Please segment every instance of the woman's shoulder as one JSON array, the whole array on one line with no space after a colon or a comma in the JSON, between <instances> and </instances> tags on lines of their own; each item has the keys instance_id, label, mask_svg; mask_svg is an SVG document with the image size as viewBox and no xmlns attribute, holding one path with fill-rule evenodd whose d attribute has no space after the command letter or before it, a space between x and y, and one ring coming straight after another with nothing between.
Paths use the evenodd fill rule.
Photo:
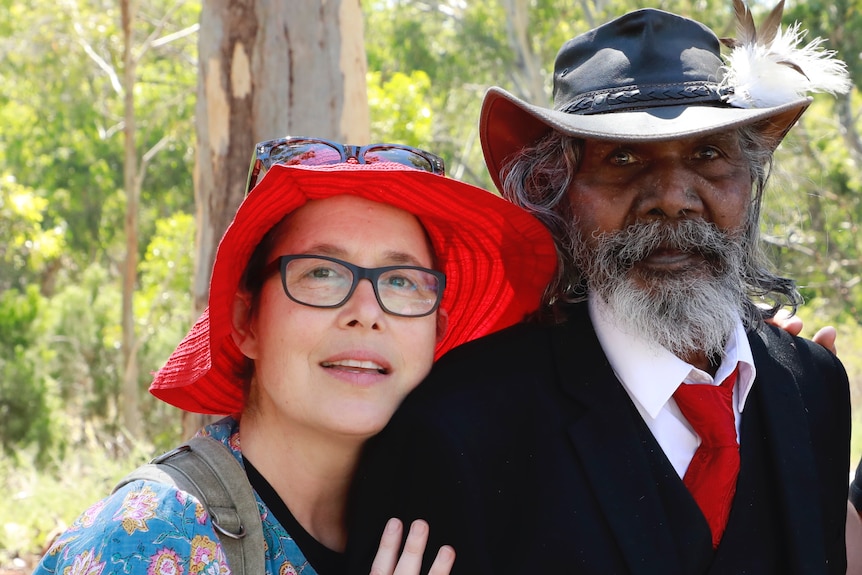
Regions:
<instances>
[{"instance_id":1,"label":"woman's shoulder","mask_svg":"<svg viewBox=\"0 0 862 575\"><path fill-rule=\"evenodd\" d=\"M122 571L139 573L219 572L221 567L226 566L225 556L205 509L196 498L172 486L155 482L138 480L127 484L109 496L92 505L78 517L70 527L53 542L34 574L73 572L89 573Z\"/></svg>"}]
</instances>

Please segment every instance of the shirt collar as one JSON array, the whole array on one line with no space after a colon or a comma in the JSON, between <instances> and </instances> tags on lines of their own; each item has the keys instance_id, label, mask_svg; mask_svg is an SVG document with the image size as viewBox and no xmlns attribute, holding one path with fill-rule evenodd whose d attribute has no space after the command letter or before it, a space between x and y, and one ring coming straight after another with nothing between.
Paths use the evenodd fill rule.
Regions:
<instances>
[{"instance_id":1,"label":"shirt collar","mask_svg":"<svg viewBox=\"0 0 862 575\"><path fill-rule=\"evenodd\" d=\"M611 321L611 313L605 309L605 304L591 294L588 299L590 315L598 338L613 370L630 395L654 419L682 382L715 384L724 380L738 364L740 369L736 387L737 409L741 413L754 381L756 373L750 345L741 320L739 320L729 338L725 348L726 355L714 378L707 373L685 362L663 347L636 334L627 332L620 326Z\"/></svg>"}]
</instances>

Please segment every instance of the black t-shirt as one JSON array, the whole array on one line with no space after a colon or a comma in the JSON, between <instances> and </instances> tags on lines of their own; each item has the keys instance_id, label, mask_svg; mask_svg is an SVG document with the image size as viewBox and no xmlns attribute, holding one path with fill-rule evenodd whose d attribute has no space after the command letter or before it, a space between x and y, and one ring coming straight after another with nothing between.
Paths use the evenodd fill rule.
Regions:
<instances>
[{"instance_id":1,"label":"black t-shirt","mask_svg":"<svg viewBox=\"0 0 862 575\"><path fill-rule=\"evenodd\" d=\"M250 483L274 516L294 540L318 575L340 575L346 572L346 562L344 554L336 552L326 547L319 542L302 527L266 479L261 475L250 461L244 457L246 473Z\"/></svg>"}]
</instances>

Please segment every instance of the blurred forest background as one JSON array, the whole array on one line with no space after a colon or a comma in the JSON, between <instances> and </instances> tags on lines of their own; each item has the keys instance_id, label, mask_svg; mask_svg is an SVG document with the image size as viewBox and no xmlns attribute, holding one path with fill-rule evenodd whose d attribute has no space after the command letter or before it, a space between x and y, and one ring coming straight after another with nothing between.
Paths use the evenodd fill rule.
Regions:
<instances>
[{"instance_id":1,"label":"blurred forest background","mask_svg":"<svg viewBox=\"0 0 862 575\"><path fill-rule=\"evenodd\" d=\"M255 126L231 109L231 140L240 148L227 179L195 160L199 151L213 145L211 107L207 122L202 118L199 55L205 34L224 31L205 14L213 0L111 0L0 0L0 494L0 569L24 566L55 529L64 527L130 469L183 439L183 415L147 395L151 372L159 368L201 310L211 255L201 243L221 235L235 204L205 201L207 191L225 182L239 197L254 141L291 134L410 143L443 155L450 175L493 190L483 162L477 132L478 108L487 86L499 85L532 102L550 102L550 72L557 49L565 40L628 10L651 5L697 18L724 36L733 36L731 0L568 0L362 0L360 13L339 23L341 34L364 40L355 52L361 92L342 98L360 107L340 119L342 127L355 116L358 128L332 129L327 118L306 114L310 123ZM784 24L798 20L846 61L857 89L839 99L821 95L780 149L766 202L764 231L779 270L798 279L806 299L804 336L829 323L839 328L839 354L850 372L855 407L854 464L862 448L862 333L857 322L862 299L859 227L862 216L862 149L859 84L862 80L862 0L787 0ZM296 93L319 97L321 65L293 81L293 92L279 96L277 83L298 70L294 65L278 74L261 75L253 67L246 80L256 89L276 84L273 109L295 104ZM236 22L255 23L255 6L275 6L286 19L320 18L321 12L297 10L305 2L234 0L218 4ZM773 4L751 3L758 22ZM265 57L288 49L272 42L262 49ZM204 287L201 295L193 286L196 276Z\"/></svg>"}]
</instances>

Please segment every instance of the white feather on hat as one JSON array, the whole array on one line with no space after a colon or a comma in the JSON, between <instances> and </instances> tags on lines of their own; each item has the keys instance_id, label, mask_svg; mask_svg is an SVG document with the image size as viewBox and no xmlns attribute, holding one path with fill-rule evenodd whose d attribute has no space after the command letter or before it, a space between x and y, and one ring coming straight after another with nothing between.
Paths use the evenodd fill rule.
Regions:
<instances>
[{"instance_id":1,"label":"white feather on hat","mask_svg":"<svg viewBox=\"0 0 862 575\"><path fill-rule=\"evenodd\" d=\"M755 27L752 15L742 0L733 0L739 37L735 39L723 38L721 42L733 49L726 59L725 74L721 86L733 89L727 100L730 105L741 108L757 108L778 106L798 99L812 92L847 93L852 86L845 63L835 57L836 51L823 49L824 39L818 37L802 46L807 30L801 30L798 21L782 31L780 22L784 6L784 0L774 7L758 32Z\"/></svg>"}]
</instances>

